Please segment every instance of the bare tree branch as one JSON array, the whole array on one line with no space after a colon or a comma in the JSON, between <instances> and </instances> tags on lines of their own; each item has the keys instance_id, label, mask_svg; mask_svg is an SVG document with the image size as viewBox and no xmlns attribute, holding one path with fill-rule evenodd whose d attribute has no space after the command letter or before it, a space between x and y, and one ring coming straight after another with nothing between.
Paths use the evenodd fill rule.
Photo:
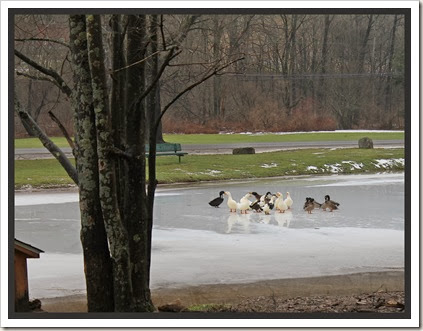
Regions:
<instances>
[{"instance_id":1,"label":"bare tree branch","mask_svg":"<svg viewBox=\"0 0 423 331\"><path fill-rule=\"evenodd\" d=\"M46 68L32 60L17 50L15 48L14 53L14 54L23 61L39 71L44 74L51 77L58 83L57 85L63 93L64 93L69 97L71 97L72 91L70 88L63 79L57 72L50 68Z\"/></svg>"},{"instance_id":2,"label":"bare tree branch","mask_svg":"<svg viewBox=\"0 0 423 331\"><path fill-rule=\"evenodd\" d=\"M153 79L148 87L144 91L141 95L135 102L139 103L148 95L158 82L167 66L169 65L170 61L183 51L178 49L180 45L186 37L190 27L194 24L196 20L199 15L190 15L186 20L184 24L180 34L174 39L171 45L167 48L168 53L161 66L157 74ZM137 109L137 107L134 108Z\"/></svg>"},{"instance_id":3,"label":"bare tree branch","mask_svg":"<svg viewBox=\"0 0 423 331\"><path fill-rule=\"evenodd\" d=\"M139 64L147 60L153 56L163 51L158 51L146 57L141 60L135 62L124 67L114 70L113 73L119 72L119 71L127 69L131 67Z\"/></svg>"},{"instance_id":4,"label":"bare tree branch","mask_svg":"<svg viewBox=\"0 0 423 331\"><path fill-rule=\"evenodd\" d=\"M217 74L218 74L224 69L228 67L234 63L244 59L246 58L244 57L233 60L219 68L216 68L206 75L200 80L192 84L186 88L178 94L165 106L160 115L156 121L154 129L155 129L155 133L157 131L159 124L163 116L173 103L177 101L180 97L186 93L210 78L211 77Z\"/></svg>"},{"instance_id":5,"label":"bare tree branch","mask_svg":"<svg viewBox=\"0 0 423 331\"><path fill-rule=\"evenodd\" d=\"M26 38L24 39L14 39L14 40L19 42L36 41L45 41L59 44L60 45L64 46L68 48L70 47L69 44L66 43L61 41L47 38Z\"/></svg>"},{"instance_id":6,"label":"bare tree branch","mask_svg":"<svg viewBox=\"0 0 423 331\"><path fill-rule=\"evenodd\" d=\"M78 185L78 177L77 172L75 168L70 161L59 147L53 143L50 139L42 130L29 114L21 106L19 102L15 96L15 111L18 115L22 121L26 123L40 140L45 148L56 158L63 167L73 181Z\"/></svg>"},{"instance_id":7,"label":"bare tree branch","mask_svg":"<svg viewBox=\"0 0 423 331\"><path fill-rule=\"evenodd\" d=\"M166 42L164 32L163 19L163 15L160 15L160 26L161 36L162 40L163 50L166 50Z\"/></svg>"},{"instance_id":8,"label":"bare tree branch","mask_svg":"<svg viewBox=\"0 0 423 331\"><path fill-rule=\"evenodd\" d=\"M144 91L139 98L138 97L136 102L141 102L151 91L157 83L171 60L182 52L183 51L179 51L175 53L174 52L176 49L176 47L172 47L169 51L169 52L159 70L157 75L150 84Z\"/></svg>"},{"instance_id":9,"label":"bare tree branch","mask_svg":"<svg viewBox=\"0 0 423 331\"><path fill-rule=\"evenodd\" d=\"M18 76L22 76L26 77L30 79L36 80L45 81L49 82L53 84L59 88L61 88L60 87L56 81L48 77L35 76L33 75L28 74L18 71L16 71L16 73Z\"/></svg>"},{"instance_id":10,"label":"bare tree branch","mask_svg":"<svg viewBox=\"0 0 423 331\"><path fill-rule=\"evenodd\" d=\"M70 137L66 129L62 124L58 118L56 117L52 111L49 111L48 114L52 120L56 123L63 134L72 150L73 155L75 156L75 146L73 141Z\"/></svg>"}]
</instances>

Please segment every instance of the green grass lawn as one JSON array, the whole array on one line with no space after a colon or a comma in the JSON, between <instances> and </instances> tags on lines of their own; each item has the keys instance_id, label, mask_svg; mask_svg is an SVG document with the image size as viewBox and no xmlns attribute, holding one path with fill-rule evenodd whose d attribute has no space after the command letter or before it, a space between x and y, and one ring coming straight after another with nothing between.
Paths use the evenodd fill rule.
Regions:
<instances>
[{"instance_id":1,"label":"green grass lawn","mask_svg":"<svg viewBox=\"0 0 423 331\"><path fill-rule=\"evenodd\" d=\"M188 182L267 177L318 174L351 173L394 171L404 171L404 149L364 149L352 148L350 149L307 149L273 152L248 155L187 155L182 158L182 163L178 163L178 158L174 156L157 157L157 175L159 183L167 183ZM70 179L55 159L44 159L40 160L15 160L15 187L20 188L28 184L34 187L52 187L73 184ZM389 161L376 161L378 160L391 160Z\"/></svg>"},{"instance_id":2,"label":"green grass lawn","mask_svg":"<svg viewBox=\"0 0 423 331\"><path fill-rule=\"evenodd\" d=\"M351 132L346 133L342 132L320 132L316 133L312 132L310 133L275 134L265 133L267 134L188 134L174 134L164 135L164 140L172 143L191 144L222 144L237 143L260 142L292 142L315 141L359 140L361 138L366 136L374 140L387 140L404 139L404 132L367 132L369 133Z\"/></svg>"},{"instance_id":3,"label":"green grass lawn","mask_svg":"<svg viewBox=\"0 0 423 331\"><path fill-rule=\"evenodd\" d=\"M29 184L34 187L49 186L65 186L73 183L73 182L56 159L42 159L38 160L15 160L15 164L14 168L15 174L15 188L19 188ZM70 160L74 163L73 159Z\"/></svg>"},{"instance_id":4,"label":"green grass lawn","mask_svg":"<svg viewBox=\"0 0 423 331\"><path fill-rule=\"evenodd\" d=\"M272 134L186 134L164 134L164 140L171 143L192 144L220 144L258 142L282 142L305 141L318 141L357 140L366 136L374 140L404 139L404 132L370 132L366 133L354 132L324 132L312 133ZM37 138L26 138L22 139L15 139L15 148L37 148L43 146ZM64 137L52 137L53 142L60 147L69 147Z\"/></svg>"}]
</instances>

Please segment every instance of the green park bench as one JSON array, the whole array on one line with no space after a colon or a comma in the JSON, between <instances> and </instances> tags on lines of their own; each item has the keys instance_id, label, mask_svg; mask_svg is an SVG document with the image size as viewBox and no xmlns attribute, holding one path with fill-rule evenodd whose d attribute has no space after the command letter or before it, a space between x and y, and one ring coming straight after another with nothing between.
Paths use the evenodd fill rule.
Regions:
<instances>
[{"instance_id":1,"label":"green park bench","mask_svg":"<svg viewBox=\"0 0 423 331\"><path fill-rule=\"evenodd\" d=\"M179 163L181 163L181 157L189 153L185 152L181 152L181 144L177 143L160 143L156 145L156 156L170 156L174 155L179 157ZM145 146L146 150L146 157L148 157L149 153L149 146L148 144Z\"/></svg>"}]
</instances>

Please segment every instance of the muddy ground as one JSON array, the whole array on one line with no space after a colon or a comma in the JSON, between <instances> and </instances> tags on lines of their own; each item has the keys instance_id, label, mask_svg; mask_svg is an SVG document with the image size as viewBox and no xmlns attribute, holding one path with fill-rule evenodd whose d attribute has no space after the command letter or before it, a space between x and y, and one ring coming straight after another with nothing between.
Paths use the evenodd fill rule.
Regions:
<instances>
[{"instance_id":1,"label":"muddy ground","mask_svg":"<svg viewBox=\"0 0 423 331\"><path fill-rule=\"evenodd\" d=\"M404 271L390 271L386 272L358 273L347 275L271 280L245 284L219 284L195 286L182 288L166 288L156 289L152 291L153 302L159 311L173 311L177 312L186 311L191 309L210 312L253 312L306 313L316 312L333 313L357 312L402 313L405 308L404 283ZM87 312L86 295L75 295L73 296L41 299L41 309L46 312Z\"/></svg>"}]
</instances>

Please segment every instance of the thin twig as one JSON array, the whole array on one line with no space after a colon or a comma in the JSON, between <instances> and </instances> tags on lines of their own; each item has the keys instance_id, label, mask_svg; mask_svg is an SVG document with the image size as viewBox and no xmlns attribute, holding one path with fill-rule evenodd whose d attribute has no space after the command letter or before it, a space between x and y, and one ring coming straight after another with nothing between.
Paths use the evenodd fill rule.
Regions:
<instances>
[{"instance_id":1,"label":"thin twig","mask_svg":"<svg viewBox=\"0 0 423 331\"><path fill-rule=\"evenodd\" d=\"M58 87L59 87L57 82L51 78L38 76L32 75L18 71L16 71L16 74L19 76L23 76L27 78L35 80L46 81L51 83Z\"/></svg>"},{"instance_id":2,"label":"thin twig","mask_svg":"<svg viewBox=\"0 0 423 331\"><path fill-rule=\"evenodd\" d=\"M48 114L52 120L56 123L63 134L72 150L73 155L75 156L75 146L73 141L70 137L66 129L62 124L58 118L54 115L52 111L49 111Z\"/></svg>"},{"instance_id":3,"label":"thin twig","mask_svg":"<svg viewBox=\"0 0 423 331\"><path fill-rule=\"evenodd\" d=\"M27 38L23 39L14 39L14 40L19 42L34 41L45 41L59 44L60 45L64 46L68 48L70 48L70 45L64 42L60 42L62 41L46 38Z\"/></svg>"},{"instance_id":4,"label":"thin twig","mask_svg":"<svg viewBox=\"0 0 423 331\"><path fill-rule=\"evenodd\" d=\"M147 60L151 57L163 51L158 51L142 59L131 64L121 68L117 69L111 72L115 73L126 69L127 69L131 67L139 64Z\"/></svg>"}]
</instances>

